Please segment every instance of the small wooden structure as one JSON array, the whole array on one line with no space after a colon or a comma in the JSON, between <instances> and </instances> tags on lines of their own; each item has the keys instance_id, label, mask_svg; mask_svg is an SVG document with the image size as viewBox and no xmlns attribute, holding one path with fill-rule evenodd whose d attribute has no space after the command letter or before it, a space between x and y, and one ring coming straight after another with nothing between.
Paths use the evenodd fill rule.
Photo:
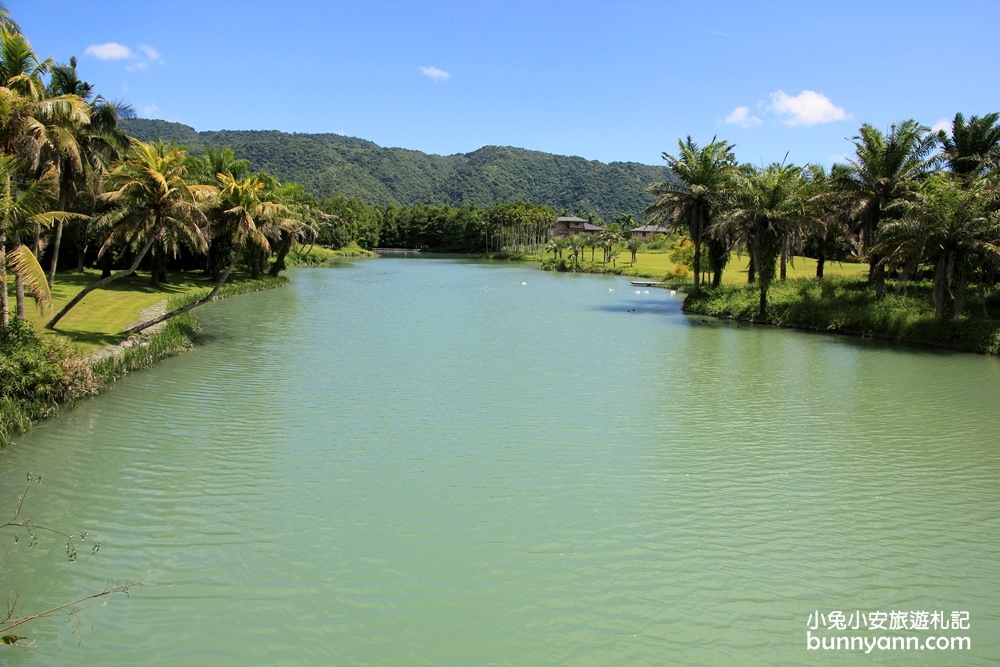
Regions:
<instances>
[{"instance_id":1,"label":"small wooden structure","mask_svg":"<svg viewBox=\"0 0 1000 667\"><path fill-rule=\"evenodd\" d=\"M606 230L604 228L593 224L587 220L582 218L570 216L558 216L555 226L550 231L550 238L555 237L570 237L579 234L599 235Z\"/></svg>"},{"instance_id":2,"label":"small wooden structure","mask_svg":"<svg viewBox=\"0 0 1000 667\"><path fill-rule=\"evenodd\" d=\"M644 225L630 230L630 234L631 238L638 238L644 242L648 242L658 235L665 235L668 233L668 229L659 225Z\"/></svg>"}]
</instances>

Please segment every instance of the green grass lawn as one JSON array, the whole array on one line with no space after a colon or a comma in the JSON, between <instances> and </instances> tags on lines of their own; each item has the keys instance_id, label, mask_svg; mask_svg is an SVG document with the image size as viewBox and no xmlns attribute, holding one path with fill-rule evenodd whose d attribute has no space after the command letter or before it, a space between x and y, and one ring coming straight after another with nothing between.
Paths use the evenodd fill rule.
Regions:
<instances>
[{"instance_id":1,"label":"green grass lawn","mask_svg":"<svg viewBox=\"0 0 1000 667\"><path fill-rule=\"evenodd\" d=\"M168 278L169 282L155 289L149 286L149 272L138 272L132 276L113 282L104 288L92 292L62 319L54 332L42 328L45 322L84 287L100 278L100 271L92 269L83 273L71 272L57 274L52 291L54 310L42 315L31 300L26 309L27 319L35 323L37 329L47 335L60 335L68 339L84 354L100 347L113 344L122 339L121 331L136 320L141 311L174 295L199 291L212 287L210 278L199 273L171 273ZM10 305L14 309L14 296L11 288Z\"/></svg>"},{"instance_id":2,"label":"green grass lawn","mask_svg":"<svg viewBox=\"0 0 1000 667\"><path fill-rule=\"evenodd\" d=\"M638 251L634 266L631 262L631 253L627 250L621 250L615 266L623 275L661 280L665 280L680 287L693 284L690 275L685 279L673 278L673 272L676 264L670 260L670 251ZM749 257L746 253L741 257L734 253L723 275L723 284L746 284ZM856 277L867 276L868 265L861 263L842 263L827 261L824 271L825 275L833 277ZM815 277L816 267L816 259L795 256L794 263L789 263L787 270L788 278ZM592 265L598 268L604 266L600 261L600 251L594 256L599 260ZM583 256L587 265L590 265L590 253L588 249ZM540 260L551 258L551 252L535 258Z\"/></svg>"}]
</instances>

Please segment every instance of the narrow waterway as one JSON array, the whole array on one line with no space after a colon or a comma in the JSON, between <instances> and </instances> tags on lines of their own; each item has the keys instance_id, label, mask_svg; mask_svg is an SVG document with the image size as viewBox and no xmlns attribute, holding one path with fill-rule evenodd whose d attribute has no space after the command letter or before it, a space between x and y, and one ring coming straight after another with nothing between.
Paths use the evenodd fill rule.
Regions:
<instances>
[{"instance_id":1,"label":"narrow waterway","mask_svg":"<svg viewBox=\"0 0 1000 667\"><path fill-rule=\"evenodd\" d=\"M1000 363L995 359L703 320L682 315L679 295L632 287L622 278L547 274L526 266L454 260L381 259L295 272L290 287L211 304L200 311L204 339L196 350L124 379L113 390L34 430L0 453L0 515L12 513L29 473L43 480L30 488L21 514L40 525L90 533L101 549L68 563L64 539L40 532L33 548L25 531L0 530L0 586L22 616L101 589L110 582L144 579L145 586L18 629L30 639L0 653L8 665L612 665L993 664L1000 659ZM814 636L968 636L972 650L851 652L808 649L807 630ZM830 627L838 611L850 616L906 611L908 631ZM968 629L912 629L921 612L965 619Z\"/></svg>"}]
</instances>

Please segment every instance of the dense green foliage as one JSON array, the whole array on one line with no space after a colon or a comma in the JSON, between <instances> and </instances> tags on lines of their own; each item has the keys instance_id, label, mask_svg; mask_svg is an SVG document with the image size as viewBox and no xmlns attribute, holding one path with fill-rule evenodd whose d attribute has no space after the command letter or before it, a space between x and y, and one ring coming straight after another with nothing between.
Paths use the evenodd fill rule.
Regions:
<instances>
[{"instance_id":1,"label":"dense green foliage","mask_svg":"<svg viewBox=\"0 0 1000 667\"><path fill-rule=\"evenodd\" d=\"M935 320L967 323L966 308L970 286L976 289L986 317L986 292L997 285L1000 259L1000 113L966 118L959 112L949 130L934 131L911 119L892 124L887 133L865 123L853 139L855 154L827 171L816 165L801 167L785 163L765 165L737 164L727 143L716 139L702 148L690 140L679 142L679 156L664 154L674 181L651 183L648 190L657 197L646 210L647 219L688 230L695 247L693 291L701 289L699 246L705 242L712 256L727 257L734 251L749 253L748 282L758 284L757 315L744 314L740 308L722 313L761 322L772 321L767 296L776 277L784 282L788 263L797 254L808 253L817 259L816 278L822 278L826 259L844 259L846 251L869 266L868 283L877 300L866 310L880 310L891 280L900 295L922 271L933 271L932 288L928 294ZM912 332L915 340L926 341L924 333Z\"/></svg>"},{"instance_id":2,"label":"dense green foliage","mask_svg":"<svg viewBox=\"0 0 1000 667\"><path fill-rule=\"evenodd\" d=\"M527 201L563 212L578 213L610 220L623 213L637 216L653 198L645 193L647 183L665 180L665 168L629 162L604 163L510 147L487 146L470 153L443 156L396 148L383 148L371 142L335 134L293 134L276 131L229 131L197 132L188 126L158 120L132 119L121 123L127 134L148 142L157 138L186 145L194 154L209 148L228 147L250 162L251 168L275 174L280 179L301 184L309 194L322 200L339 196L360 200L369 205L475 207L483 209L514 201Z\"/></svg>"},{"instance_id":3,"label":"dense green foliage","mask_svg":"<svg viewBox=\"0 0 1000 667\"><path fill-rule=\"evenodd\" d=\"M1000 354L1000 320L990 318L982 313L1000 309L1000 291L993 290L976 313L960 320L947 321L936 318L934 308L929 297L933 288L929 281L911 284L906 294L889 294L880 300L865 280L828 278L821 279L800 279L775 283L770 291L767 314L763 323L781 326L840 333L937 346L960 350L993 354ZM760 293L754 285L706 288L687 296L684 302L684 312L748 321L757 319Z\"/></svg>"},{"instance_id":4,"label":"dense green foliage","mask_svg":"<svg viewBox=\"0 0 1000 667\"><path fill-rule=\"evenodd\" d=\"M59 405L96 392L97 382L86 363L76 355L67 342L49 337L41 338L31 324L18 318L13 318L7 327L0 328L0 446L5 445L14 433L24 430L34 421L48 416L58 409Z\"/></svg>"}]
</instances>

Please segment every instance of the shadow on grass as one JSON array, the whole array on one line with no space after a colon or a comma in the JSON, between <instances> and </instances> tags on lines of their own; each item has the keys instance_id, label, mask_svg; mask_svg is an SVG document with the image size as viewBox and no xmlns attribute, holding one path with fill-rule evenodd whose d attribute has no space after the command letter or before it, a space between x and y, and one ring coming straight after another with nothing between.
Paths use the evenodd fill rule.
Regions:
<instances>
[{"instance_id":1,"label":"shadow on grass","mask_svg":"<svg viewBox=\"0 0 1000 667\"><path fill-rule=\"evenodd\" d=\"M122 291L146 293L162 293L169 295L187 291L194 287L211 287L214 283L210 276L177 273L168 275L168 279L157 287L151 286L148 273L137 272L135 274L116 280L101 288L100 291ZM68 296L73 295L101 278L100 272L96 270L89 270L83 273L71 272L57 274L54 290L64 293Z\"/></svg>"},{"instance_id":2,"label":"shadow on grass","mask_svg":"<svg viewBox=\"0 0 1000 667\"><path fill-rule=\"evenodd\" d=\"M97 332L58 328L58 334L65 337L72 343L96 348L115 345L128 337L123 334L107 334Z\"/></svg>"}]
</instances>

